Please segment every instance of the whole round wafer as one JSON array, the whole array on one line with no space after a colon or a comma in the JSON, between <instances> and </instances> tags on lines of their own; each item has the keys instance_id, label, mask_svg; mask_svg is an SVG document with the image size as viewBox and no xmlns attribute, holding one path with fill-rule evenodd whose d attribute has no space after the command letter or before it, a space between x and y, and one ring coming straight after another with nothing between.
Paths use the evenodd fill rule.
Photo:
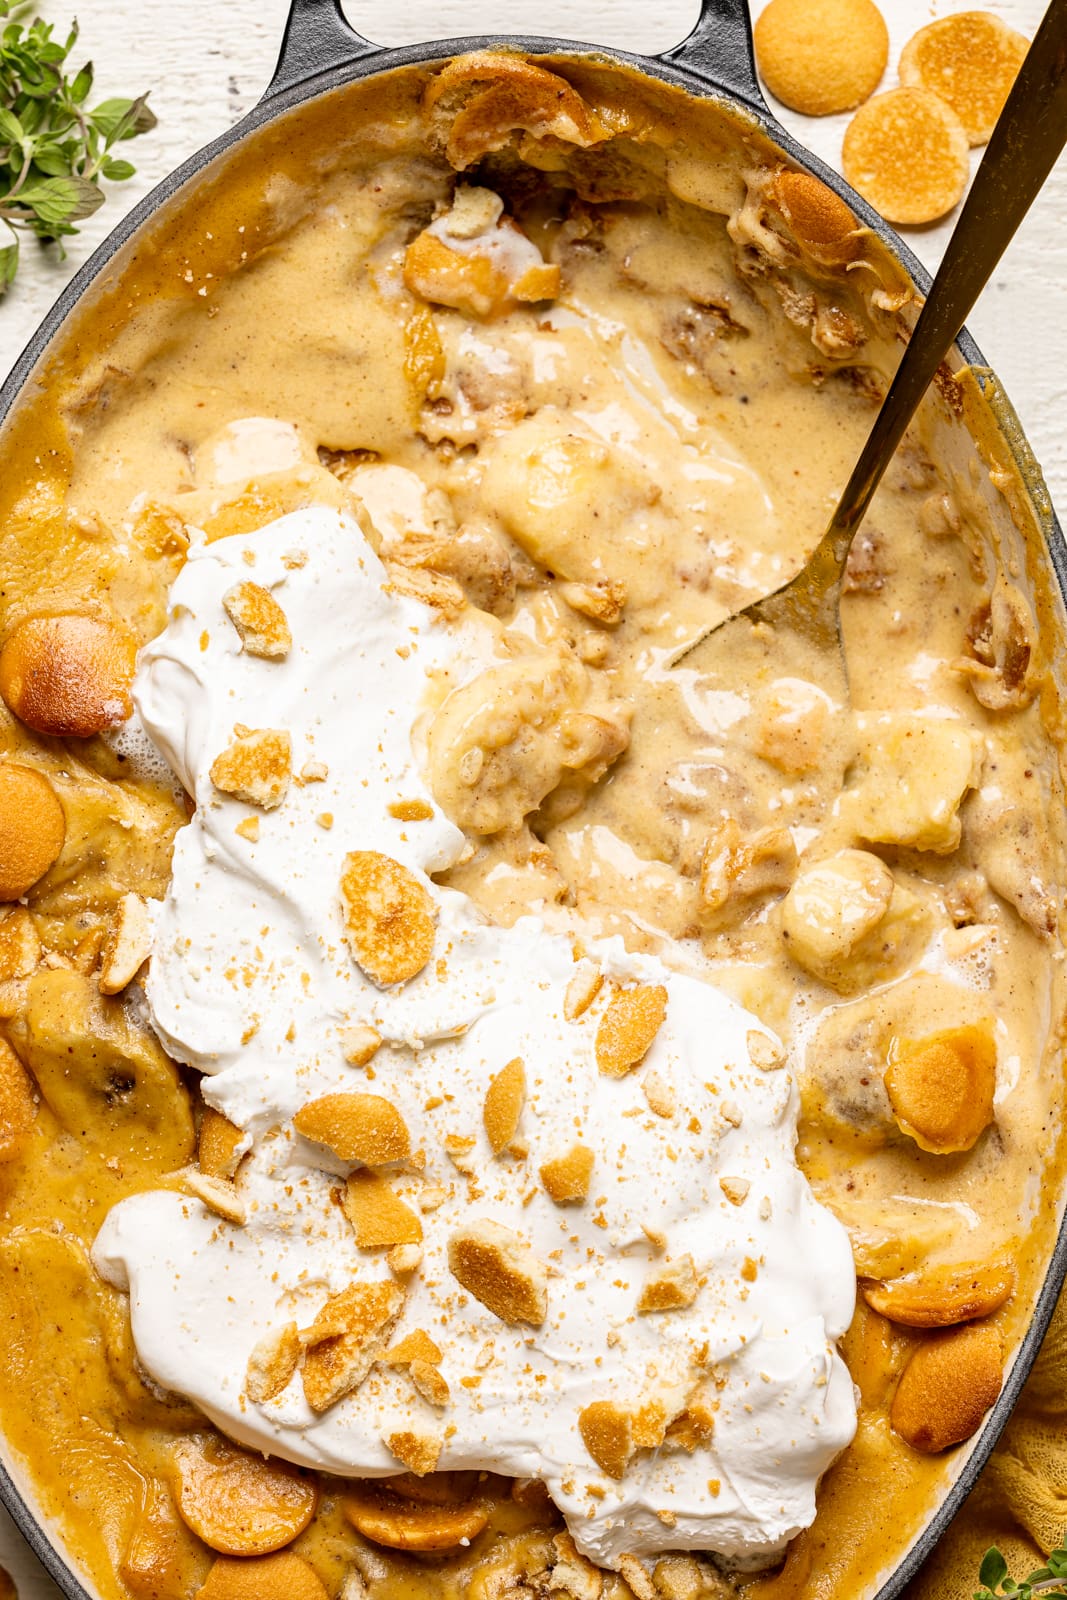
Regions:
<instances>
[{"instance_id":1,"label":"whole round wafer","mask_svg":"<svg viewBox=\"0 0 1067 1600\"><path fill-rule=\"evenodd\" d=\"M990 13L976 11L959 13L934 22L919 30L903 49L898 70L902 84L931 90L950 104L960 120L972 145L986 144L1028 49L1028 40Z\"/></svg>"},{"instance_id":2,"label":"whole round wafer","mask_svg":"<svg viewBox=\"0 0 1067 1600\"><path fill-rule=\"evenodd\" d=\"M958 203L965 190L969 173L969 144L964 128L952 108L932 91L918 88L898 88L873 98L856 113L845 134L842 156L844 176L888 221L901 224L923 224L945 215Z\"/></svg>"},{"instance_id":3,"label":"whole round wafer","mask_svg":"<svg viewBox=\"0 0 1067 1600\"><path fill-rule=\"evenodd\" d=\"M756 21L754 35L758 67L771 93L795 111L816 117L852 109L868 98L879 85L888 57L888 33L884 19L873 0L772 0Z\"/></svg>"}]
</instances>

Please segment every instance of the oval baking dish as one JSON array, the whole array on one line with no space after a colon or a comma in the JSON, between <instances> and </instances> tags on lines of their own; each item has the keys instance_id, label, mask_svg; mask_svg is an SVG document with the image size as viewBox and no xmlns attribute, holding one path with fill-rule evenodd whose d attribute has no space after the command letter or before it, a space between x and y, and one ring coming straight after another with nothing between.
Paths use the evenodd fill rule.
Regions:
<instances>
[{"instance_id":1,"label":"oval baking dish","mask_svg":"<svg viewBox=\"0 0 1067 1600\"><path fill-rule=\"evenodd\" d=\"M929 277L892 229L835 174L805 151L770 115L757 84L746 0L704 0L700 20L688 40L657 58L644 58L551 38L484 36L383 50L363 39L346 24L336 0L293 0L275 77L262 101L242 122L186 162L129 215L79 272L29 343L0 393L3 455L63 448L48 432L35 433L59 365L83 372L84 340L98 346L128 313L158 289L181 255L202 188L236 181L245 152L273 151L283 167L289 133L309 107L322 121L304 121L296 138L303 155L330 136L332 100L370 84L386 98L405 72L429 70L467 52L505 50L538 60L566 78L569 70L591 82L613 82L622 95L647 90L653 106L669 106L671 93L723 108L789 168L814 175L846 203L861 227L878 236L900 269L901 282L925 291ZM1058 658L1064 636L1061 597L1067 595L1067 552L1039 472L1009 404L966 332L958 340L961 372L945 375L941 396L948 418L970 434L987 464L995 464L1016 521L1035 556L1039 614L1057 639L1049 654ZM954 1478L934 1512L897 1561L864 1591L863 1600L894 1600L918 1570L969 1492L1012 1411L1052 1315L1067 1269L1067 1231L1059 1222L1065 1205L1063 1192L1047 1201L1050 1215L1040 1288L997 1399L979 1432L954 1457ZM0 1472L0 1497L31 1547L69 1600L89 1600L93 1592L72 1570L60 1535L38 1511L18 1464L10 1460Z\"/></svg>"}]
</instances>

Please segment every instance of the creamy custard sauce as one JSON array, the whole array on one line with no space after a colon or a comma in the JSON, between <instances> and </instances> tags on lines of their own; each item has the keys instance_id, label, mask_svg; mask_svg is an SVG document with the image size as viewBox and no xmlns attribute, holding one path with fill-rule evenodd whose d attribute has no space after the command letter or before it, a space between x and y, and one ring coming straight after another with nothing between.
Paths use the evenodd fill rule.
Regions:
<instances>
[{"instance_id":1,"label":"creamy custard sauce","mask_svg":"<svg viewBox=\"0 0 1067 1600\"><path fill-rule=\"evenodd\" d=\"M677 655L706 627L788 580L817 542L891 374L913 310L899 270L835 199L721 110L608 68L484 55L344 92L268 129L115 269L8 428L2 484L5 658L43 618L92 618L144 644L134 688L142 722L174 776L152 765L136 722L86 737L45 737L4 660L3 758L46 775L67 820L59 859L0 920L0 1031L29 1077L9 1105L0 1249L10 1374L0 1405L18 1465L107 1600L528 1597L800 1600L874 1592L956 1473L1024 1327L1050 1246L1060 1199L1062 806L1054 611L1027 502L973 377L944 373L890 471L851 556L842 606L850 698L833 700L772 648L758 674L723 683Z\"/></svg>"}]
</instances>

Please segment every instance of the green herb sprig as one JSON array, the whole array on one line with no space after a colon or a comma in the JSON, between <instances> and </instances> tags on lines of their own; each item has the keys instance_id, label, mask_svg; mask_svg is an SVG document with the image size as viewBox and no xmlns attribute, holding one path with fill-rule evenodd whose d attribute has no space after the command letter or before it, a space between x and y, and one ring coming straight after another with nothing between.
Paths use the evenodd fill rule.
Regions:
<instances>
[{"instance_id":1,"label":"green herb sprig","mask_svg":"<svg viewBox=\"0 0 1067 1600\"><path fill-rule=\"evenodd\" d=\"M10 287L18 271L20 235L29 234L62 250L61 239L78 232L75 224L94 213L105 200L100 180L124 181L136 171L129 161L112 154L115 147L157 125L144 95L134 99L108 99L89 109L87 103L94 82L91 62L69 75L66 64L79 35L76 23L62 42L53 36L53 27L38 17L26 26L14 19L27 9L22 0L0 0L0 216L11 242L0 246L0 296Z\"/></svg>"},{"instance_id":2,"label":"green herb sprig","mask_svg":"<svg viewBox=\"0 0 1067 1600\"><path fill-rule=\"evenodd\" d=\"M999 1549L993 1547L987 1551L980 1568L979 1582L983 1586L975 1592L974 1600L998 1600L1002 1596L1012 1596L1016 1600L1029 1600L1038 1595L1067 1596L1067 1543L1049 1554L1046 1564L1018 1582L1010 1576L1005 1558Z\"/></svg>"}]
</instances>

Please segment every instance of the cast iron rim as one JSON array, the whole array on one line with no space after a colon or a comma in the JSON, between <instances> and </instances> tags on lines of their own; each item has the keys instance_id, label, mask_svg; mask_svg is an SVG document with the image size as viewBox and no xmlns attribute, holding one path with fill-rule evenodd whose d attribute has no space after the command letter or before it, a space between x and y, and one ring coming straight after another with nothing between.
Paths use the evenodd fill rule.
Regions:
<instances>
[{"instance_id":1,"label":"cast iron rim","mask_svg":"<svg viewBox=\"0 0 1067 1600\"><path fill-rule=\"evenodd\" d=\"M929 290L931 275L893 228L835 171L798 143L762 104L677 61L540 36L484 35L376 50L352 34L353 57L263 98L243 119L183 162L129 212L80 268L38 326L0 389L1 428L39 360L85 293L119 252L160 208L220 156L291 109L355 81L406 66L439 62L467 52L494 48L622 65L744 114L797 165L814 174L835 191L896 256L924 296ZM872 1600L895 1600L925 1562L972 1490L1016 1404L1049 1325L1067 1273L1067 1215L1065 1211L1031 1320L1000 1394L970 1448L966 1461L939 1507ZM48 1535L42 1518L32 1510L4 1463L0 1460L0 1500L42 1566L68 1600L94 1600ZM1035 507L1062 599L1067 603L1067 548L1053 507ZM962 359L981 374L988 369L976 342L964 328L956 343ZM1032 461L1019 461L1025 476L1033 472ZM1018 457L1022 440L1007 440Z\"/></svg>"}]
</instances>

